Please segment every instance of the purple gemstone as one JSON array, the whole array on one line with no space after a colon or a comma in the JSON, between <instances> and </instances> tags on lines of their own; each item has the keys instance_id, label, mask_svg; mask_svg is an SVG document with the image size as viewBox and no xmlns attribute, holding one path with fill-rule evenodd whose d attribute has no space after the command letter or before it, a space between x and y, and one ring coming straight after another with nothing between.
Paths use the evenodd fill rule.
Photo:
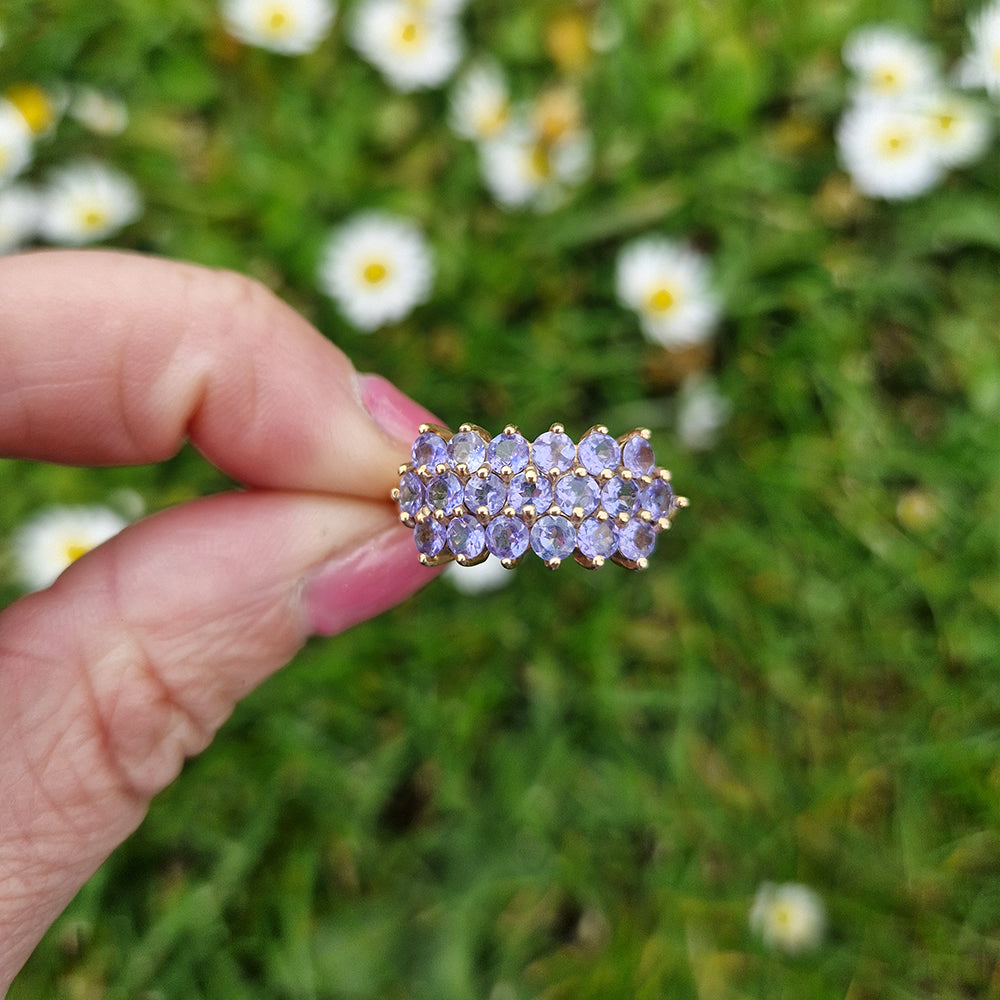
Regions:
<instances>
[{"instance_id":1,"label":"purple gemstone","mask_svg":"<svg viewBox=\"0 0 1000 1000\"><path fill-rule=\"evenodd\" d=\"M398 503L401 511L414 517L424 503L424 487L418 475L413 472L407 472L401 478L399 484L399 496Z\"/></svg>"},{"instance_id":2,"label":"purple gemstone","mask_svg":"<svg viewBox=\"0 0 1000 1000\"><path fill-rule=\"evenodd\" d=\"M619 553L628 560L635 561L649 556L654 549L656 538L656 532L653 526L640 519L634 518L619 530Z\"/></svg>"},{"instance_id":3,"label":"purple gemstone","mask_svg":"<svg viewBox=\"0 0 1000 1000\"><path fill-rule=\"evenodd\" d=\"M536 468L548 472L555 467L560 472L566 472L572 467L576 454L576 446L568 434L549 431L539 436L532 445L532 458Z\"/></svg>"},{"instance_id":4,"label":"purple gemstone","mask_svg":"<svg viewBox=\"0 0 1000 1000\"><path fill-rule=\"evenodd\" d=\"M640 491L640 485L633 479L624 479L619 476L614 476L603 488L601 494L601 502L604 509L613 517L623 513L633 514L637 507Z\"/></svg>"},{"instance_id":5,"label":"purple gemstone","mask_svg":"<svg viewBox=\"0 0 1000 1000\"><path fill-rule=\"evenodd\" d=\"M616 440L606 433L592 432L582 437L578 450L578 460L592 475L598 475L603 469L616 469L620 462L620 448Z\"/></svg>"},{"instance_id":6,"label":"purple gemstone","mask_svg":"<svg viewBox=\"0 0 1000 1000\"><path fill-rule=\"evenodd\" d=\"M527 441L520 433L508 435L502 433L494 437L490 443L487 453L487 460L494 471L499 472L504 466L508 467L515 473L523 471L527 466L529 459L529 446Z\"/></svg>"},{"instance_id":7,"label":"purple gemstone","mask_svg":"<svg viewBox=\"0 0 1000 1000\"><path fill-rule=\"evenodd\" d=\"M569 474L560 478L556 485L554 493L555 503L563 510L569 512L578 507L583 509L584 516L593 512L597 506L600 490L596 481L589 476L578 476L574 474Z\"/></svg>"},{"instance_id":8,"label":"purple gemstone","mask_svg":"<svg viewBox=\"0 0 1000 1000\"><path fill-rule=\"evenodd\" d=\"M638 476L650 474L655 466L655 460L653 450L648 441L640 435L637 434L627 440L622 451L622 459L624 466Z\"/></svg>"},{"instance_id":9,"label":"purple gemstone","mask_svg":"<svg viewBox=\"0 0 1000 1000\"><path fill-rule=\"evenodd\" d=\"M515 517L500 516L492 520L486 528L486 543L489 551L499 558L515 559L524 554L528 547L529 541L529 531L523 521Z\"/></svg>"},{"instance_id":10,"label":"purple gemstone","mask_svg":"<svg viewBox=\"0 0 1000 1000\"><path fill-rule=\"evenodd\" d=\"M449 523L447 530L448 546L456 556L463 556L470 560L475 558L481 554L485 545L485 529L471 513L453 518Z\"/></svg>"},{"instance_id":11,"label":"purple gemstone","mask_svg":"<svg viewBox=\"0 0 1000 1000\"><path fill-rule=\"evenodd\" d=\"M650 512L655 519L668 514L671 508L673 499L673 493L669 483L660 479L656 479L640 491L639 502L640 508Z\"/></svg>"},{"instance_id":12,"label":"purple gemstone","mask_svg":"<svg viewBox=\"0 0 1000 1000\"><path fill-rule=\"evenodd\" d=\"M469 473L475 473L485 461L487 445L483 438L472 430L455 434L448 443L448 456L452 468L464 463Z\"/></svg>"},{"instance_id":13,"label":"purple gemstone","mask_svg":"<svg viewBox=\"0 0 1000 1000\"><path fill-rule=\"evenodd\" d=\"M425 432L417 437L412 446L411 453L412 462L415 468L426 465L432 471L438 464L447 463L448 455L447 443L437 434L432 432Z\"/></svg>"},{"instance_id":14,"label":"purple gemstone","mask_svg":"<svg viewBox=\"0 0 1000 1000\"><path fill-rule=\"evenodd\" d=\"M494 473L489 473L485 478L481 478L477 475L471 477L466 485L464 494L466 507L474 513L479 507L486 507L490 516L496 515L504 507L507 497L507 488L499 476Z\"/></svg>"},{"instance_id":15,"label":"purple gemstone","mask_svg":"<svg viewBox=\"0 0 1000 1000\"><path fill-rule=\"evenodd\" d=\"M531 547L538 556L547 562L553 559L564 559L572 554L576 543L576 532L569 520L565 517L558 515L547 515L538 519L531 528L530 537Z\"/></svg>"},{"instance_id":16,"label":"purple gemstone","mask_svg":"<svg viewBox=\"0 0 1000 1000\"><path fill-rule=\"evenodd\" d=\"M426 486L426 501L431 510L441 510L450 515L463 501L464 492L461 480L453 473L447 473L435 476L429 480Z\"/></svg>"},{"instance_id":17,"label":"purple gemstone","mask_svg":"<svg viewBox=\"0 0 1000 1000\"><path fill-rule=\"evenodd\" d=\"M602 520L595 518L588 518L582 522L577 530L577 544L582 554L591 559L600 556L606 559L611 557L618 548L618 530L616 526L610 519Z\"/></svg>"},{"instance_id":18,"label":"purple gemstone","mask_svg":"<svg viewBox=\"0 0 1000 1000\"><path fill-rule=\"evenodd\" d=\"M436 557L445 546L447 535L446 528L431 517L414 527L414 539L418 552L431 558Z\"/></svg>"},{"instance_id":19,"label":"purple gemstone","mask_svg":"<svg viewBox=\"0 0 1000 1000\"><path fill-rule=\"evenodd\" d=\"M527 505L532 505L537 513L545 512L551 505L553 497L553 489L549 480L544 475L539 475L534 483L528 481L524 473L520 473L512 478L509 487L507 497L507 503L519 512Z\"/></svg>"}]
</instances>

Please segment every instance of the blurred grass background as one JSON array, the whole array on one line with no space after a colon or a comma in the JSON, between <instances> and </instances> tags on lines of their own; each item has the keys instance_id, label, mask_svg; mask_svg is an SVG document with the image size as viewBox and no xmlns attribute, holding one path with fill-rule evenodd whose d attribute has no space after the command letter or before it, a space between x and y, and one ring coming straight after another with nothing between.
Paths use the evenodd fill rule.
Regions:
<instances>
[{"instance_id":1,"label":"blurred grass background","mask_svg":"<svg viewBox=\"0 0 1000 1000\"><path fill-rule=\"evenodd\" d=\"M454 425L468 418L494 430L513 420L531 437L560 419L575 436L594 423L652 426L658 457L692 501L643 574L523 565L505 590L466 598L439 581L402 607L336 641L318 641L241 706L210 749L153 805L149 818L81 893L14 983L11 998L451 998L1000 997L1000 562L1000 273L1000 172L995 152L912 204L860 200L837 167L831 131L846 99L839 45L855 26L892 19L956 57L964 42L967 8L959 2L621 0L621 43L567 70L558 33L593 10L573 3L473 0L463 19L471 50L495 54L523 98L568 74L580 86L598 150L593 177L554 215L503 214L483 192L473 148L446 127L446 92L397 95L344 43L344 14L317 53L292 60L235 44L203 0L4 0L0 82L86 83L126 97L132 121L123 136L101 140L67 126L38 152L41 167L87 151L131 172L147 198L146 214L116 244L249 273L266 282L350 354L360 369L381 372ZM352 331L315 288L316 256L329 228L362 206L411 215L428 233L439 267L432 301L401 324L367 337ZM613 262L623 240L652 231L692 241L713 258L726 316L712 349L671 355L641 339L636 319L613 302ZM0 468L0 523L7 532L43 503L101 502L117 487L135 488L152 510L226 485L199 457L187 451L161 467L94 471L5 462ZM829 907L829 935L816 953L791 960L767 953L746 925L752 897L762 880L806 882ZM713 450L685 453L673 432L676 390L684 374L703 367L715 373L734 415Z\"/></svg>"}]
</instances>

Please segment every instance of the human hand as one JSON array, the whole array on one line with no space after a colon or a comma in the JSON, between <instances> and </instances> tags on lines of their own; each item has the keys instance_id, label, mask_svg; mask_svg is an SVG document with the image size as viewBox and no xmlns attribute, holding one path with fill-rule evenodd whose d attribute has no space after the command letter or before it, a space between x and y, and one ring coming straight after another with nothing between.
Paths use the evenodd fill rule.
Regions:
<instances>
[{"instance_id":1,"label":"human hand","mask_svg":"<svg viewBox=\"0 0 1000 1000\"><path fill-rule=\"evenodd\" d=\"M147 518L76 561L49 589L19 599L0 615L0 997L50 923L117 844L137 828L153 795L174 780L186 757L204 750L239 698L290 659L311 633L334 634L393 605L430 579L387 498L419 423L434 418L378 376L359 376L343 354L265 288L238 275L126 254L87 251L40 253L0 259L0 455L92 465L144 463L167 459L189 438L208 459L249 489L194 501Z\"/></svg>"}]
</instances>

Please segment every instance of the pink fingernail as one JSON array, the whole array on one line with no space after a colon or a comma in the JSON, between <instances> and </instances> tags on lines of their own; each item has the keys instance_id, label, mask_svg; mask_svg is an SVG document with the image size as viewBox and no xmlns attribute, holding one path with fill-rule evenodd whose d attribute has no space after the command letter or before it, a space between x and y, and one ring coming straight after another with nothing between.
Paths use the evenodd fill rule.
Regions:
<instances>
[{"instance_id":1,"label":"pink fingernail","mask_svg":"<svg viewBox=\"0 0 1000 1000\"><path fill-rule=\"evenodd\" d=\"M362 403L375 422L392 438L409 443L419 434L418 428L421 423L441 423L431 413L404 394L388 380L376 374L362 374L358 377Z\"/></svg>"},{"instance_id":2,"label":"pink fingernail","mask_svg":"<svg viewBox=\"0 0 1000 1000\"><path fill-rule=\"evenodd\" d=\"M390 608L433 579L438 571L423 566L419 563L411 532L400 525L381 534L318 568L306 583L303 593L303 603L307 625L311 634L333 635Z\"/></svg>"}]
</instances>

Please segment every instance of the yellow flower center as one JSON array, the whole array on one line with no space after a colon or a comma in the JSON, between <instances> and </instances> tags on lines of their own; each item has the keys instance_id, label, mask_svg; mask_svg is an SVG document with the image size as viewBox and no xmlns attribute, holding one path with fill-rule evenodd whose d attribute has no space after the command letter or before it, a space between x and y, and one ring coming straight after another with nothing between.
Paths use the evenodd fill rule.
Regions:
<instances>
[{"instance_id":1,"label":"yellow flower center","mask_svg":"<svg viewBox=\"0 0 1000 1000\"><path fill-rule=\"evenodd\" d=\"M677 300L675 293L665 286L660 286L653 291L647 298L647 309L652 312L663 313L669 311L675 304Z\"/></svg>"},{"instance_id":2,"label":"yellow flower center","mask_svg":"<svg viewBox=\"0 0 1000 1000\"><path fill-rule=\"evenodd\" d=\"M993 48L991 55L991 60L995 69L1000 70L1000 43Z\"/></svg>"},{"instance_id":3,"label":"yellow flower center","mask_svg":"<svg viewBox=\"0 0 1000 1000\"><path fill-rule=\"evenodd\" d=\"M37 135L45 132L54 122L56 115L55 104L43 88L33 83L22 83L11 86L6 92L5 96L19 111L33 133Z\"/></svg>"},{"instance_id":4,"label":"yellow flower center","mask_svg":"<svg viewBox=\"0 0 1000 1000\"><path fill-rule=\"evenodd\" d=\"M774 924L783 930L787 930L793 921L793 915L791 909L785 905L778 905L773 908L772 919Z\"/></svg>"},{"instance_id":5,"label":"yellow flower center","mask_svg":"<svg viewBox=\"0 0 1000 1000\"><path fill-rule=\"evenodd\" d=\"M885 155L892 157L899 156L905 154L911 143L911 139L907 134L898 132L891 132L882 137L882 148Z\"/></svg>"},{"instance_id":6,"label":"yellow flower center","mask_svg":"<svg viewBox=\"0 0 1000 1000\"><path fill-rule=\"evenodd\" d=\"M957 116L946 112L942 112L935 116L935 125L938 130L946 133L951 131L957 122Z\"/></svg>"},{"instance_id":7,"label":"yellow flower center","mask_svg":"<svg viewBox=\"0 0 1000 1000\"><path fill-rule=\"evenodd\" d=\"M103 208L93 205L88 206L82 206L79 210L78 217L80 226L86 231L93 231L101 228L107 223L108 217L107 213Z\"/></svg>"},{"instance_id":8,"label":"yellow flower center","mask_svg":"<svg viewBox=\"0 0 1000 1000\"><path fill-rule=\"evenodd\" d=\"M284 36L290 31L293 25L293 21L284 5L272 4L265 7L262 13L261 26L264 33L276 37Z\"/></svg>"},{"instance_id":9,"label":"yellow flower center","mask_svg":"<svg viewBox=\"0 0 1000 1000\"><path fill-rule=\"evenodd\" d=\"M894 68L887 66L876 68L872 75L872 82L876 90L886 93L891 93L900 89L901 82L899 73Z\"/></svg>"},{"instance_id":10,"label":"yellow flower center","mask_svg":"<svg viewBox=\"0 0 1000 1000\"><path fill-rule=\"evenodd\" d=\"M67 541L64 545L63 550L63 554L68 564L74 562L88 552L92 546L76 541Z\"/></svg>"},{"instance_id":11,"label":"yellow flower center","mask_svg":"<svg viewBox=\"0 0 1000 1000\"><path fill-rule=\"evenodd\" d=\"M539 180L548 180L552 175L552 164L548 149L543 144L536 144L532 149L529 155L529 168L534 177Z\"/></svg>"},{"instance_id":12,"label":"yellow flower center","mask_svg":"<svg viewBox=\"0 0 1000 1000\"><path fill-rule=\"evenodd\" d=\"M362 271L363 280L370 285L377 285L385 281L389 273L388 267L383 263L379 261L372 261L365 266Z\"/></svg>"},{"instance_id":13,"label":"yellow flower center","mask_svg":"<svg viewBox=\"0 0 1000 1000\"><path fill-rule=\"evenodd\" d=\"M424 32L421 24L413 20L409 20L400 25L398 33L398 43L400 48L409 49L421 44Z\"/></svg>"},{"instance_id":14,"label":"yellow flower center","mask_svg":"<svg viewBox=\"0 0 1000 1000\"><path fill-rule=\"evenodd\" d=\"M479 135L486 137L493 136L502 131L510 116L510 109L507 101L501 101L491 106L483 108L475 118L476 129Z\"/></svg>"}]
</instances>

